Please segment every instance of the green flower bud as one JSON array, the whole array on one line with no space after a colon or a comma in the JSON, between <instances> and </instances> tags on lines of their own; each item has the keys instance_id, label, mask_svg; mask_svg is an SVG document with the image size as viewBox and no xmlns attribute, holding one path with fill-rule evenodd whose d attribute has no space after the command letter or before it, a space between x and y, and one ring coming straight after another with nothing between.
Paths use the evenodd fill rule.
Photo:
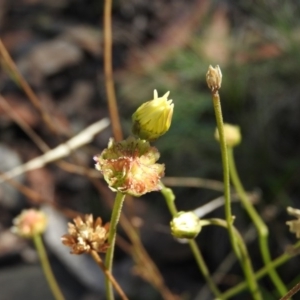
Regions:
<instances>
[{"instance_id":1,"label":"green flower bud","mask_svg":"<svg viewBox=\"0 0 300 300\"><path fill-rule=\"evenodd\" d=\"M226 145L229 147L234 147L240 144L242 138L239 126L228 124L225 123L224 126L224 134ZM218 142L219 140L219 133L218 128L216 128L215 133L215 137Z\"/></svg>"},{"instance_id":2,"label":"green flower bud","mask_svg":"<svg viewBox=\"0 0 300 300\"><path fill-rule=\"evenodd\" d=\"M161 189L160 183L160 179L164 174L164 165L155 163L159 158L160 154L156 148L150 146L149 142L131 137L121 142L116 142L112 139L109 141L108 148L104 149L100 155L93 157L96 162L95 168L101 171L106 181L111 189L125 194L129 194L137 197L149 192L156 191Z\"/></svg>"},{"instance_id":3,"label":"green flower bud","mask_svg":"<svg viewBox=\"0 0 300 300\"><path fill-rule=\"evenodd\" d=\"M210 65L206 75L206 78L207 84L209 88L213 93L221 88L222 78L222 74L219 66L217 64L215 68L214 68Z\"/></svg>"},{"instance_id":4,"label":"green flower bud","mask_svg":"<svg viewBox=\"0 0 300 300\"><path fill-rule=\"evenodd\" d=\"M178 212L175 217L174 216L172 220L170 223L171 228L171 232L174 237L179 238L193 239L198 235L201 230L201 226L199 217L193 212Z\"/></svg>"},{"instance_id":5,"label":"green flower bud","mask_svg":"<svg viewBox=\"0 0 300 300\"><path fill-rule=\"evenodd\" d=\"M45 214L41 211L39 211L35 209L26 209L28 210L23 210L20 215L17 216L13 221L14 226L11 228L12 232L13 232L22 237L29 238L33 238L34 235L40 234L44 233L45 230L47 225L47 218Z\"/></svg>"},{"instance_id":6,"label":"green flower bud","mask_svg":"<svg viewBox=\"0 0 300 300\"><path fill-rule=\"evenodd\" d=\"M158 97L158 94L156 90L154 90L154 99L150 101L146 102L140 106L132 116L133 125L132 132L137 136L143 139L151 141L156 139L164 134L169 130L171 123L173 112L174 105L171 100L168 100L169 91L163 97Z\"/></svg>"}]
</instances>

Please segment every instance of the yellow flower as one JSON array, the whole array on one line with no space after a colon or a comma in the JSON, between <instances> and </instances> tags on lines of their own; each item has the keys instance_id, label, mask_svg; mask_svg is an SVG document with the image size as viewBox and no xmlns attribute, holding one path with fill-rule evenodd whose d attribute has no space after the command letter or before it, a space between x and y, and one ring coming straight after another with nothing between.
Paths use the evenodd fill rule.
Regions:
<instances>
[{"instance_id":1,"label":"yellow flower","mask_svg":"<svg viewBox=\"0 0 300 300\"><path fill-rule=\"evenodd\" d=\"M35 209L30 209L26 210L23 210L20 215L16 217L13 221L14 226L12 227L11 231L21 236L27 238L32 238L34 235L41 234L45 231L47 223L47 218L45 214L41 211L39 211Z\"/></svg>"},{"instance_id":2,"label":"yellow flower","mask_svg":"<svg viewBox=\"0 0 300 300\"><path fill-rule=\"evenodd\" d=\"M174 237L179 238L193 239L198 235L201 230L201 226L199 218L194 212L178 212L173 218L170 224L171 228L171 232Z\"/></svg>"},{"instance_id":3,"label":"yellow flower","mask_svg":"<svg viewBox=\"0 0 300 300\"><path fill-rule=\"evenodd\" d=\"M109 223L106 223L103 227L102 220L99 216L94 222L92 214L88 215L85 215L85 221L79 216L73 219L74 224L68 222L68 230L69 234L62 236L61 240L64 245L71 247L71 254L80 254L88 252L92 250L105 253L109 246L107 242L109 227Z\"/></svg>"},{"instance_id":4,"label":"yellow flower","mask_svg":"<svg viewBox=\"0 0 300 300\"><path fill-rule=\"evenodd\" d=\"M225 123L224 126L224 134L226 145L229 147L234 147L240 144L242 138L241 136L240 127L238 126L233 125ZM218 142L219 140L219 133L218 128L216 128L215 133L215 137Z\"/></svg>"},{"instance_id":5,"label":"yellow flower","mask_svg":"<svg viewBox=\"0 0 300 300\"><path fill-rule=\"evenodd\" d=\"M174 105L171 100L168 100L169 91L163 97L158 97L158 94L156 90L154 90L154 99L150 101L146 102L140 106L132 116L133 125L132 130L135 135L142 139L151 141L156 139L164 134L169 130L171 123L173 112Z\"/></svg>"},{"instance_id":6,"label":"yellow flower","mask_svg":"<svg viewBox=\"0 0 300 300\"><path fill-rule=\"evenodd\" d=\"M96 162L95 168L101 171L106 181L111 189L125 194L129 194L137 197L149 192L160 190L160 179L164 174L164 165L155 163L159 158L160 154L156 148L151 146L146 140L137 139L133 137L130 137L125 140L120 142L115 142L112 138L109 143L108 148L104 149L100 155L93 157Z\"/></svg>"}]
</instances>

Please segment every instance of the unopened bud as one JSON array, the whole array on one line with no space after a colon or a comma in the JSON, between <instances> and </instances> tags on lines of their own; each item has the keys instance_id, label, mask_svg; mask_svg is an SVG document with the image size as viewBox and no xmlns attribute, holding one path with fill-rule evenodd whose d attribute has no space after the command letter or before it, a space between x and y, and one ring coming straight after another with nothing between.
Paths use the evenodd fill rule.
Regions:
<instances>
[{"instance_id":1,"label":"unopened bud","mask_svg":"<svg viewBox=\"0 0 300 300\"><path fill-rule=\"evenodd\" d=\"M174 105L171 100L168 100L169 91L163 97L158 97L158 94L156 90L154 90L154 99L150 101L146 102L140 106L132 116L133 125L132 130L135 135L142 139L151 141L156 139L164 134L169 130L171 123L173 112Z\"/></svg>"},{"instance_id":2,"label":"unopened bud","mask_svg":"<svg viewBox=\"0 0 300 300\"><path fill-rule=\"evenodd\" d=\"M193 239L198 235L201 230L201 224L198 216L193 212L178 212L175 217L174 216L172 220L170 223L171 228L171 232L174 237L179 238Z\"/></svg>"},{"instance_id":3,"label":"unopened bud","mask_svg":"<svg viewBox=\"0 0 300 300\"><path fill-rule=\"evenodd\" d=\"M215 65L217 66L215 68L210 65L207 72L206 76L206 80L209 88L213 93L221 88L222 78L222 74L219 65Z\"/></svg>"},{"instance_id":4,"label":"unopened bud","mask_svg":"<svg viewBox=\"0 0 300 300\"><path fill-rule=\"evenodd\" d=\"M224 134L226 145L229 147L234 147L240 144L242 138L241 136L240 127L235 125L227 124L225 122L223 129L224 127ZM215 137L218 142L219 140L219 133L218 128L216 128L215 133Z\"/></svg>"}]
</instances>

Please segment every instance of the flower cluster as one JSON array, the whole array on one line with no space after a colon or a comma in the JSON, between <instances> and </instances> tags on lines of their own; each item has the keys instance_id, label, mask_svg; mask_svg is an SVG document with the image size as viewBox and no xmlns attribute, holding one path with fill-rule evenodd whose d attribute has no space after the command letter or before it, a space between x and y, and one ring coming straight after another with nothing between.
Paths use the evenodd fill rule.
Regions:
<instances>
[{"instance_id":1,"label":"flower cluster","mask_svg":"<svg viewBox=\"0 0 300 300\"><path fill-rule=\"evenodd\" d=\"M133 137L130 137L125 140L120 142L115 142L112 138L109 143L108 148L104 149L102 153L94 158L96 162L96 169L102 172L104 178L112 190L135 196L140 196L148 192L160 190L159 180L164 174L164 165L155 163L160 156L158 151L155 147L151 147L149 143L145 140L137 139Z\"/></svg>"},{"instance_id":2,"label":"flower cluster","mask_svg":"<svg viewBox=\"0 0 300 300\"><path fill-rule=\"evenodd\" d=\"M28 210L23 210L20 215L16 217L13 221L14 226L13 226L11 230L18 235L27 238L31 238L35 236L33 235L41 234L45 231L47 224L47 218L45 214L41 211L39 211L35 209L26 209Z\"/></svg>"},{"instance_id":3,"label":"flower cluster","mask_svg":"<svg viewBox=\"0 0 300 300\"><path fill-rule=\"evenodd\" d=\"M74 224L68 222L68 230L69 234L64 235L61 239L63 244L67 246L71 247L71 254L80 254L88 252L92 250L105 253L109 246L107 242L109 226L109 222L102 226L102 220L99 216L94 222L92 215L85 215L84 221L80 216L73 218Z\"/></svg>"}]
</instances>

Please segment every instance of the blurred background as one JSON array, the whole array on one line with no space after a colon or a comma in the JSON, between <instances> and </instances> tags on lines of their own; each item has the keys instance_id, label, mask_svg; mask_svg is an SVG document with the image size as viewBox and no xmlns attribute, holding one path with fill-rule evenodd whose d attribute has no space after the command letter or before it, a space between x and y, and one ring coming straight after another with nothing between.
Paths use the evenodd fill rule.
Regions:
<instances>
[{"instance_id":1,"label":"blurred background","mask_svg":"<svg viewBox=\"0 0 300 300\"><path fill-rule=\"evenodd\" d=\"M205 75L209 65L219 64L224 75L220 93L225 122L240 125L243 141L235 150L237 167L246 189L255 195L255 206L270 228L270 246L273 258L277 257L296 241L284 223L291 218L286 213L286 206L300 207L300 186L299 182L300 152L300 5L297 1L263 0L151 0L114 0L113 5L113 62L117 99L124 135L130 135L132 113L142 103L152 99L155 88L160 96L168 91L175 104L172 126L168 133L154 143L161 153L160 161L166 164L166 177L186 177L185 182L169 180L165 183L174 186L178 210L192 210L222 195L221 191L205 184L193 184L189 177L223 181L219 144L214 140L215 120L211 97L205 81ZM15 118L23 120L50 148L54 148L91 124L108 116L103 69L103 0L0 0L0 38L26 80L36 93L44 111L50 114L55 134L46 125L39 111L28 99L2 54L0 74L0 171L5 172L43 154L34 141L17 122ZM108 222L110 215L111 195L101 178L90 178L82 171L82 167L93 169L93 156L101 152L113 134L108 126L90 144L75 151L65 159L69 168L53 163L33 171L23 173L13 179L39 195L39 200L8 183L0 185L0 272L1 300L37 299L52 299L31 243L15 237L9 230L13 218L24 208L42 206L49 216L49 225L45 240L55 273L67 299L105 299L102 274L87 256L71 256L60 242L61 235L66 233L68 220L75 212L92 213ZM128 218L138 230L146 250L162 274L166 285L171 292L185 299L214 299L207 289L188 246L175 241L169 231L170 216L164 200L160 193L153 193L127 202L124 209ZM243 276L236 261L230 258L231 249L227 232L218 228L203 228L197 240L211 273L222 274L219 285L223 291L243 281ZM120 225L120 234L115 263L115 276L124 288L130 299L163 299L161 293L151 285L125 247L130 241ZM235 224L244 236L249 236L248 245L255 270L263 267L253 226L239 203L233 203L233 212L237 218ZM299 257L278 268L279 275L290 288L299 280ZM272 283L266 278L259 281L265 299L278 299ZM224 218L222 206L207 216ZM252 299L246 291L232 299ZM226 268L218 269L221 263L230 261Z\"/></svg>"}]
</instances>

